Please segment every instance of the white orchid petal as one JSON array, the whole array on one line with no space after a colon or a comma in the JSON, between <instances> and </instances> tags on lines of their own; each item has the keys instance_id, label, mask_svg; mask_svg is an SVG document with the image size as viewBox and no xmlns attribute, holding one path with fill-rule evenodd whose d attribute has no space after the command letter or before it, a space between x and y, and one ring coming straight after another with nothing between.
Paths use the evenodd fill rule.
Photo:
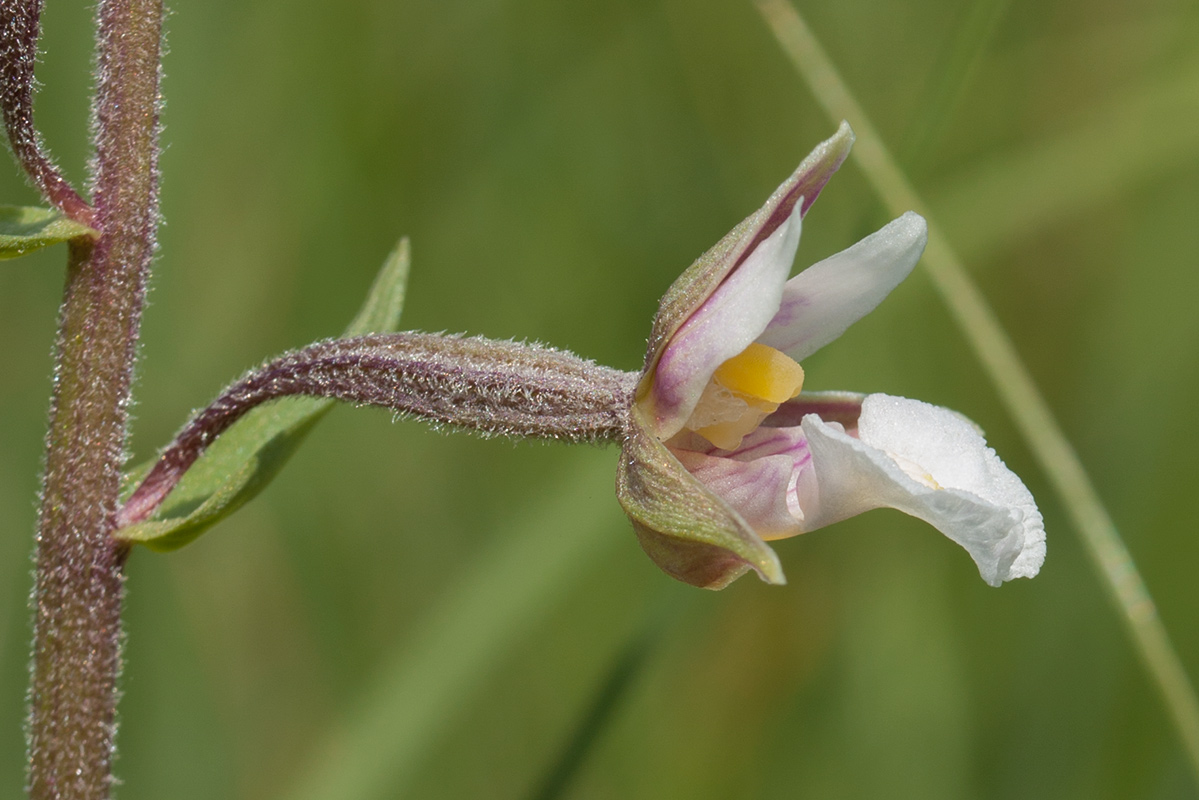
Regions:
<instances>
[{"instance_id":1,"label":"white orchid petal","mask_svg":"<svg viewBox=\"0 0 1199 800\"><path fill-rule=\"evenodd\" d=\"M927 240L927 227L923 218L913 212L908 212L849 248L810 267L786 283L778 311L758 341L782 351L799 362L841 335L852 324L875 308L910 272L921 256Z\"/></svg>"},{"instance_id":2,"label":"white orchid petal","mask_svg":"<svg viewBox=\"0 0 1199 800\"><path fill-rule=\"evenodd\" d=\"M799 474L798 499L804 511L803 529L811 530L877 507L892 507L926 521L969 551L985 581L993 586L1016 577L1031 577L1038 572L1045 556L1045 537L1042 519L1028 490L986 444L976 427L955 412L917 401L883 395L868 395L863 402L856 438L810 414L801 422L812 456L812 469Z\"/></svg>"},{"instance_id":3,"label":"white orchid petal","mask_svg":"<svg viewBox=\"0 0 1199 800\"><path fill-rule=\"evenodd\" d=\"M743 351L760 336L777 312L798 245L801 231L801 203L797 202L787 220L758 246L680 328L663 351L654 375L653 390L659 417L658 435L665 440L679 431L694 408L713 373L720 364Z\"/></svg>"}]
</instances>

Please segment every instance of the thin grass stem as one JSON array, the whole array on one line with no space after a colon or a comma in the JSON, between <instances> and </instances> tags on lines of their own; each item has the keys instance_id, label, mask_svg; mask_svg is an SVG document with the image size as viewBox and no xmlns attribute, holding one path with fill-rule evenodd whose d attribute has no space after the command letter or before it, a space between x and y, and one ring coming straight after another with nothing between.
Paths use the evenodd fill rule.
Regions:
<instances>
[{"instance_id":1,"label":"thin grass stem","mask_svg":"<svg viewBox=\"0 0 1199 800\"><path fill-rule=\"evenodd\" d=\"M1102 581L1117 608L1148 675L1159 691L1199 781L1199 701L1151 598L1146 585L1090 479L995 314L938 227L929 219L929 237L923 263L954 319L997 388L998 394L1057 493L1093 560ZM930 213L805 21L787 0L753 0L782 47L832 120L849 119L858 135L854 152L865 176L890 212L896 215L912 208L928 218Z\"/></svg>"}]
</instances>

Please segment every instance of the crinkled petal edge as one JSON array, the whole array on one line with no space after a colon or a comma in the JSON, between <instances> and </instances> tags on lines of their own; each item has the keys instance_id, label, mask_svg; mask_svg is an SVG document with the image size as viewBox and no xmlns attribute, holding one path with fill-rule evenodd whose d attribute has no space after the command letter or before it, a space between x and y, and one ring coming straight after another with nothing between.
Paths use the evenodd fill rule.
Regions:
<instances>
[{"instance_id":1,"label":"crinkled petal edge","mask_svg":"<svg viewBox=\"0 0 1199 800\"><path fill-rule=\"evenodd\" d=\"M814 530L874 508L889 507L922 519L965 548L975 562L984 581L993 586L1018 577L1033 577L1039 570L1045 555L1044 529L1039 511L991 502L968 490L936 487L917 480L905 471L891 454L863 442L812 414L803 418L802 425L812 456L812 469L801 475L797 488L799 501L805 512L804 530Z\"/></svg>"}]
</instances>

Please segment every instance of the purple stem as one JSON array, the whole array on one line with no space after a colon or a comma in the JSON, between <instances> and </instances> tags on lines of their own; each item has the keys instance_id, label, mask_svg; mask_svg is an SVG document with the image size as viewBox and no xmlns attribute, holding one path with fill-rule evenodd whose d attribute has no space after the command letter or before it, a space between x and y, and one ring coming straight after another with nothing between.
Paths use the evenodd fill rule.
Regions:
<instances>
[{"instance_id":1,"label":"purple stem","mask_svg":"<svg viewBox=\"0 0 1199 800\"><path fill-rule=\"evenodd\" d=\"M28 737L29 759L28 792L36 800L64 798L98 800L110 797L120 654L124 548L112 541L120 489L120 470L127 445L127 410L146 282L157 227L157 143L162 6L160 0L101 0L97 12L97 84L94 102L95 130L94 182L99 239L71 242L56 350L55 377L37 541L34 630Z\"/></svg>"},{"instance_id":2,"label":"purple stem","mask_svg":"<svg viewBox=\"0 0 1199 800\"><path fill-rule=\"evenodd\" d=\"M183 428L117 515L119 528L148 519L210 443L248 411L261 404L285 396L302 395L384 407L428 421L489 434L580 441L616 441L623 437L637 375L600 366L574 355L540 346L483 339L409 332L321 342L276 359L239 380Z\"/></svg>"},{"instance_id":3,"label":"purple stem","mask_svg":"<svg viewBox=\"0 0 1199 800\"><path fill-rule=\"evenodd\" d=\"M801 395L784 403L761 423L765 427L798 427L807 414L815 414L826 422L835 422L840 424L847 430L856 430L861 410L863 395L848 393L814 393Z\"/></svg>"},{"instance_id":4,"label":"purple stem","mask_svg":"<svg viewBox=\"0 0 1199 800\"><path fill-rule=\"evenodd\" d=\"M97 224L95 211L69 184L43 149L41 139L33 123L34 72L40 28L40 17L43 6L42 0L0 0L0 102L4 123L14 155L30 179L50 202L73 220L92 227Z\"/></svg>"}]
</instances>

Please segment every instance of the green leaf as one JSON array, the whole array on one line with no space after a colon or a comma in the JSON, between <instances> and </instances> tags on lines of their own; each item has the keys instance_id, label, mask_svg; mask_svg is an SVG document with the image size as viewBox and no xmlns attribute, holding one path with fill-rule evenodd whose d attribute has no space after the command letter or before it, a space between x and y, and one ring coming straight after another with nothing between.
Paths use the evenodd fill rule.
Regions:
<instances>
[{"instance_id":1,"label":"green leaf","mask_svg":"<svg viewBox=\"0 0 1199 800\"><path fill-rule=\"evenodd\" d=\"M115 534L121 541L141 543L155 550L164 551L184 546L257 495L278 473L316 423L334 406L334 400L303 397L289 397L255 408L218 438L187 472L151 519L122 529ZM397 331L403 302L410 261L409 241L403 238L387 259L360 311L343 335L347 337ZM125 476L125 496L131 492L153 465L153 461L139 466Z\"/></svg>"},{"instance_id":2,"label":"green leaf","mask_svg":"<svg viewBox=\"0 0 1199 800\"><path fill-rule=\"evenodd\" d=\"M410 241L405 236L389 255L376 278L360 311L342 335L347 338L374 333L387 333L397 331L406 294L406 287L410 265Z\"/></svg>"},{"instance_id":3,"label":"green leaf","mask_svg":"<svg viewBox=\"0 0 1199 800\"><path fill-rule=\"evenodd\" d=\"M97 232L82 224L66 218L58 210L36 207L0 206L0 259L17 258L48 246L82 236L98 236Z\"/></svg>"}]
</instances>

